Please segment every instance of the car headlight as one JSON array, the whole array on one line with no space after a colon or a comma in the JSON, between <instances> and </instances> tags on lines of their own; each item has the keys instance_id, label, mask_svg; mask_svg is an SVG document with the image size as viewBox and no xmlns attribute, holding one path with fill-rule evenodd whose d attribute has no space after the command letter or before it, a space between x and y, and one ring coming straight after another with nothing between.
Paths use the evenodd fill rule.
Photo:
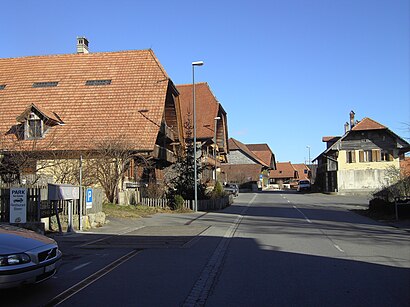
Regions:
<instances>
[{"instance_id":1,"label":"car headlight","mask_svg":"<svg viewBox=\"0 0 410 307\"><path fill-rule=\"evenodd\" d=\"M27 263L29 263L31 260L29 256L27 254L21 253L21 254L1 255L0 256L0 266L6 266L17 265Z\"/></svg>"}]
</instances>

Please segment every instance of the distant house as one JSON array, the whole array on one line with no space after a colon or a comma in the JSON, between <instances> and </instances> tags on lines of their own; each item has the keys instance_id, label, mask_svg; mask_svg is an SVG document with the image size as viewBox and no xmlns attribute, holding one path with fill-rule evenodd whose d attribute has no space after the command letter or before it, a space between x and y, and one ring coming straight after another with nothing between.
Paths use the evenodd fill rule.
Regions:
<instances>
[{"instance_id":1,"label":"distant house","mask_svg":"<svg viewBox=\"0 0 410 307\"><path fill-rule=\"evenodd\" d=\"M204 168L201 177L201 181L205 183L210 183L214 181L216 175L219 179L221 171L220 168L221 164L227 162L228 146L228 136L227 115L224 109L211 90L208 83L203 82L195 84L197 132L196 133L197 141L200 145L202 155L201 162ZM189 120L193 127L193 84L176 85L180 95L182 119L184 128L184 137L189 138L186 124ZM193 138L193 134L189 137Z\"/></svg>"},{"instance_id":2,"label":"distant house","mask_svg":"<svg viewBox=\"0 0 410 307\"><path fill-rule=\"evenodd\" d=\"M300 180L311 180L312 176L312 174L311 170L308 165L302 163L300 164L292 164L295 169L297 173L297 179Z\"/></svg>"},{"instance_id":3,"label":"distant house","mask_svg":"<svg viewBox=\"0 0 410 307\"><path fill-rule=\"evenodd\" d=\"M369 193L379 188L386 183L386 168L391 167L400 168L400 162L404 157L405 152L409 151L409 144L403 139L383 125L369 118L365 118L360 121L355 122L353 110L350 114L350 123L345 123L345 134L340 137L326 137L322 140L327 143L327 148L315 159L318 163L316 184L322 191L329 192L338 192L343 194L352 193Z\"/></svg>"},{"instance_id":4,"label":"distant house","mask_svg":"<svg viewBox=\"0 0 410 307\"><path fill-rule=\"evenodd\" d=\"M274 159L274 155L266 144L254 144L249 147L258 148L261 150L256 150L261 157L267 149L270 153L270 157L268 157L269 153L262 159L246 145L231 137L228 142L229 146L228 163L221 165L222 173L225 182L231 182L241 184L249 183L248 184L257 186L260 188L265 187L268 183L268 178L270 169L275 166L276 163Z\"/></svg>"},{"instance_id":5,"label":"distant house","mask_svg":"<svg viewBox=\"0 0 410 307\"><path fill-rule=\"evenodd\" d=\"M4 159L9 153L25 151L31 154L30 166L19 170L21 175L29 175L38 172L40 160L67 159L78 160L81 155L91 157L101 155L100 143L125 144L129 150L142 160L133 160L127 165L128 171L123 181L124 185L128 181L136 182L154 180L161 175L161 170L175 161L176 146L182 142L182 123L178 91L152 50L89 53L88 42L85 38L77 38L77 53L71 54L21 57L0 59L0 150Z\"/></svg>"},{"instance_id":6,"label":"distant house","mask_svg":"<svg viewBox=\"0 0 410 307\"><path fill-rule=\"evenodd\" d=\"M269 183L272 184L276 184L278 185L280 189L289 188L291 188L291 186L296 184L299 177L297 171L290 161L288 162L277 162L276 165L276 170L272 170L270 173L269 178Z\"/></svg>"}]
</instances>

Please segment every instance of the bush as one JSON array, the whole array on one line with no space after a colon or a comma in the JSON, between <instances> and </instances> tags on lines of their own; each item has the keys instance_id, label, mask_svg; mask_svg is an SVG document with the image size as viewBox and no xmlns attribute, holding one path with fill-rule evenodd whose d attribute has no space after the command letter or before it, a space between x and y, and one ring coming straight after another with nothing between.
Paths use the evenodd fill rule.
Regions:
<instances>
[{"instance_id":1,"label":"bush","mask_svg":"<svg viewBox=\"0 0 410 307\"><path fill-rule=\"evenodd\" d=\"M220 198L226 195L226 194L221 183L218 181L217 181L214 187L214 188L211 193L211 198L215 199L216 198Z\"/></svg>"},{"instance_id":2,"label":"bush","mask_svg":"<svg viewBox=\"0 0 410 307\"><path fill-rule=\"evenodd\" d=\"M173 200L172 207L173 210L181 210L184 206L184 198L180 195L175 195Z\"/></svg>"},{"instance_id":3,"label":"bush","mask_svg":"<svg viewBox=\"0 0 410 307\"><path fill-rule=\"evenodd\" d=\"M384 199L380 198L375 198L369 201L369 210L373 212L376 212L385 214L389 214L393 213L393 210L394 208L392 204Z\"/></svg>"}]
</instances>

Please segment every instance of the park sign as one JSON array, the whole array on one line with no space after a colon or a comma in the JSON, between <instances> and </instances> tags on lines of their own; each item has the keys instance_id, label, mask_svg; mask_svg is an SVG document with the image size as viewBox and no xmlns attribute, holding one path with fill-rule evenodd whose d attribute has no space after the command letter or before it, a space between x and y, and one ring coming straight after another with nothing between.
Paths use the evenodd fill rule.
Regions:
<instances>
[{"instance_id":1,"label":"park sign","mask_svg":"<svg viewBox=\"0 0 410 307\"><path fill-rule=\"evenodd\" d=\"M27 189L25 188L11 188L10 191L10 223L26 223L27 211Z\"/></svg>"}]
</instances>

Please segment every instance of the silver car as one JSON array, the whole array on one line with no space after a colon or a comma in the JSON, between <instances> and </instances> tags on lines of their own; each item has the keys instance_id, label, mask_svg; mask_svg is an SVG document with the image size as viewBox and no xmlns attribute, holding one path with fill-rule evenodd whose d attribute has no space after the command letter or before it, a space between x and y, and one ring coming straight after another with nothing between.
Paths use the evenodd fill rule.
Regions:
<instances>
[{"instance_id":1,"label":"silver car","mask_svg":"<svg viewBox=\"0 0 410 307\"><path fill-rule=\"evenodd\" d=\"M0 288L9 288L19 286L24 284L28 284L41 282L51 277L55 274L61 263L62 254L58 247L57 243L52 239L29 230L24 229L5 224L0 226Z\"/></svg>"}]
</instances>

